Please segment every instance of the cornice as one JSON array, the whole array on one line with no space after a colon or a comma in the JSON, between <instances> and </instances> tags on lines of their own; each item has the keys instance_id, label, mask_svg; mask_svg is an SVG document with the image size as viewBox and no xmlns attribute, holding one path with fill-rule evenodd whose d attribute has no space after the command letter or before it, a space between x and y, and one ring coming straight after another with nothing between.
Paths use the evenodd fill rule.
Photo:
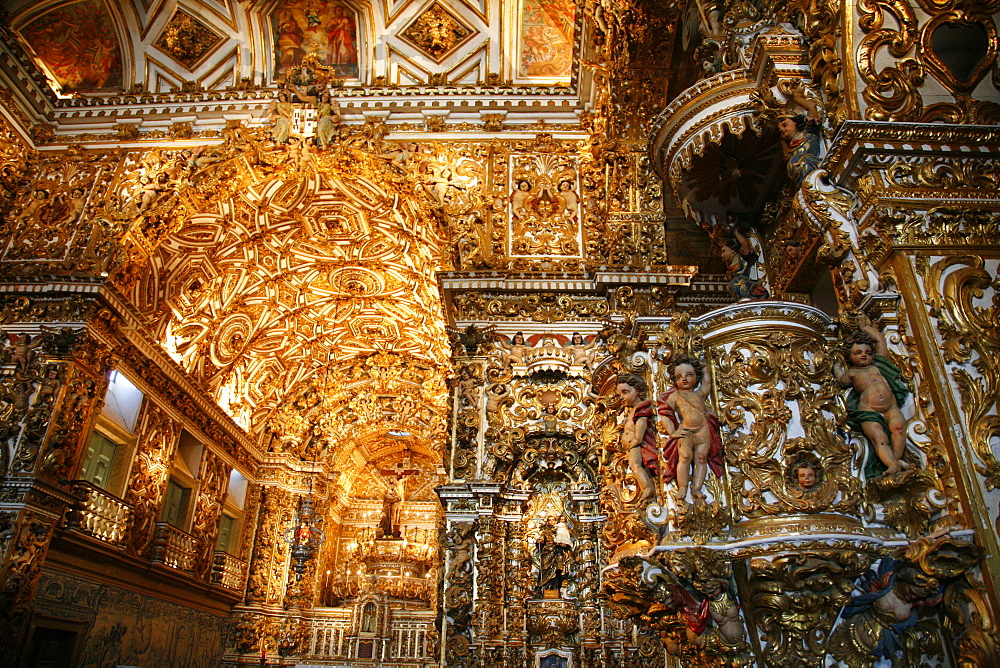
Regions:
<instances>
[{"instance_id":1,"label":"cornice","mask_svg":"<svg viewBox=\"0 0 1000 668\"><path fill-rule=\"evenodd\" d=\"M885 122L848 120L841 125L832 141L825 163L832 180L838 186L855 189L860 178L870 171L881 169L898 157L927 157L1000 158L1000 128L995 126Z\"/></svg>"}]
</instances>

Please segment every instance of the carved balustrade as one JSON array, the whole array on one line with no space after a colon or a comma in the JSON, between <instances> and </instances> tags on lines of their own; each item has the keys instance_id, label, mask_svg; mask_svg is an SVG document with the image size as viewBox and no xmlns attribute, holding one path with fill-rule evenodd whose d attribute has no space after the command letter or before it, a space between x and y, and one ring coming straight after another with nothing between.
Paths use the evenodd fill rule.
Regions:
<instances>
[{"instance_id":1,"label":"carved balustrade","mask_svg":"<svg viewBox=\"0 0 1000 668\"><path fill-rule=\"evenodd\" d=\"M236 591L241 591L245 583L247 570L247 563L223 551L214 551L213 565L211 573L211 583L220 586Z\"/></svg>"},{"instance_id":2,"label":"carved balustrade","mask_svg":"<svg viewBox=\"0 0 1000 668\"><path fill-rule=\"evenodd\" d=\"M73 482L73 490L78 499L73 505L67 517L67 528L83 533L115 546L121 546L125 541L132 517L132 507L117 497L86 481L79 480Z\"/></svg>"},{"instance_id":3,"label":"carved balustrade","mask_svg":"<svg viewBox=\"0 0 1000 668\"><path fill-rule=\"evenodd\" d=\"M193 536L167 523L159 522L155 526L151 561L180 571L193 572L197 550L197 545Z\"/></svg>"}]
</instances>

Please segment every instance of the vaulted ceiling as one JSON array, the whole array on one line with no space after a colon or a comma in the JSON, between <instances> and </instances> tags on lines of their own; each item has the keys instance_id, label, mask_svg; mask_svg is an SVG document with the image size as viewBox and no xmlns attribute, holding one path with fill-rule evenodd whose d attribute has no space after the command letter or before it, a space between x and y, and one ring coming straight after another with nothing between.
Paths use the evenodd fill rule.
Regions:
<instances>
[{"instance_id":1,"label":"vaulted ceiling","mask_svg":"<svg viewBox=\"0 0 1000 668\"><path fill-rule=\"evenodd\" d=\"M11 25L53 80L53 86L62 93L128 90L137 85L152 93L180 90L188 81L205 90L220 90L242 83L267 87L310 52L334 68L347 85L483 84L504 82L518 84L569 84L574 74L573 58L581 19L572 0L383 0L369 3L358 0L190 0L91 0L34 2L23 0L10 4Z\"/></svg>"}]
</instances>

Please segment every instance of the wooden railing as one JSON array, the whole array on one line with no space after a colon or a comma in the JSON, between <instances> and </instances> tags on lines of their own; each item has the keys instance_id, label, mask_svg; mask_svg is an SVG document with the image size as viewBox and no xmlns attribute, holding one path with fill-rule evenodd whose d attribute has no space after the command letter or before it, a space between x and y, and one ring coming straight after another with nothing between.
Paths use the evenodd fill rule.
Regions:
<instances>
[{"instance_id":1,"label":"wooden railing","mask_svg":"<svg viewBox=\"0 0 1000 668\"><path fill-rule=\"evenodd\" d=\"M152 562L162 564L181 571L192 572L194 568L196 553L196 543L194 538L189 534L167 523L156 523L153 542Z\"/></svg>"},{"instance_id":2,"label":"wooden railing","mask_svg":"<svg viewBox=\"0 0 1000 668\"><path fill-rule=\"evenodd\" d=\"M67 517L66 528L80 532L116 546L121 545L125 540L132 516L132 507L117 497L86 481L79 480L73 482L73 489L77 497Z\"/></svg>"},{"instance_id":3,"label":"wooden railing","mask_svg":"<svg viewBox=\"0 0 1000 668\"><path fill-rule=\"evenodd\" d=\"M235 591L241 591L245 581L247 563L223 551L214 551L213 565L211 573L211 583Z\"/></svg>"}]
</instances>

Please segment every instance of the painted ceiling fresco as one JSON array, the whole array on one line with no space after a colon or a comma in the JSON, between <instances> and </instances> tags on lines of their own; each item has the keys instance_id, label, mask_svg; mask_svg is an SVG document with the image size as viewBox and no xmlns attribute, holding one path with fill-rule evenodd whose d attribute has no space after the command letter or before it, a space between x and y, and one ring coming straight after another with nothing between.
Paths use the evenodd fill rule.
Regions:
<instances>
[{"instance_id":1,"label":"painted ceiling fresco","mask_svg":"<svg viewBox=\"0 0 1000 668\"><path fill-rule=\"evenodd\" d=\"M122 68L119 43L112 17L101 0L82 0L40 14L22 27L19 32L64 91L97 90L114 90L122 87Z\"/></svg>"},{"instance_id":2,"label":"painted ceiling fresco","mask_svg":"<svg viewBox=\"0 0 1000 668\"><path fill-rule=\"evenodd\" d=\"M217 90L240 85L271 86L311 53L348 84L389 85L521 83L560 84L572 81L578 17L574 0L437 0L431 3L406 0L350 3L339 0L278 0L274 2L238 2L227 0L147 3L141 0L81 0L67 4L14 1L11 25L54 79L54 86L63 94L139 89L155 93L194 89ZM119 36L129 35L128 43L119 43Z\"/></svg>"},{"instance_id":3,"label":"painted ceiling fresco","mask_svg":"<svg viewBox=\"0 0 1000 668\"><path fill-rule=\"evenodd\" d=\"M521 43L519 63L520 75L531 77L560 78L569 76L572 68L573 42L575 19L575 3L571 0L524 0L519 32Z\"/></svg>"},{"instance_id":4,"label":"painted ceiling fresco","mask_svg":"<svg viewBox=\"0 0 1000 668\"><path fill-rule=\"evenodd\" d=\"M276 48L275 57L275 75L280 76L290 68L300 64L306 54L316 54L322 63L334 67L337 77L356 78L358 73L357 24L354 11L340 2L325 0L281 0L271 17Z\"/></svg>"}]
</instances>

